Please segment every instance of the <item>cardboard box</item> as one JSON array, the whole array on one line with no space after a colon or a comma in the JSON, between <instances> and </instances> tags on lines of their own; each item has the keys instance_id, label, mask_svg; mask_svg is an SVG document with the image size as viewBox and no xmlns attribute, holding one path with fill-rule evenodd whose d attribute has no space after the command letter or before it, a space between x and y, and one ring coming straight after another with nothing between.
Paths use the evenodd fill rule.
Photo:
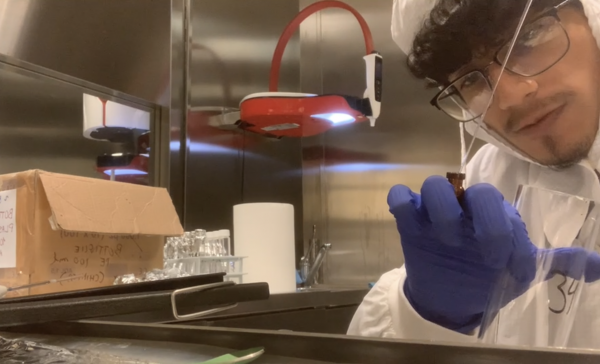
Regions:
<instances>
[{"instance_id":1,"label":"cardboard box","mask_svg":"<svg viewBox=\"0 0 600 364\"><path fill-rule=\"evenodd\" d=\"M10 287L20 285L67 277L77 277L70 281L46 285L27 290L15 291L14 295L38 294L108 286L112 285L117 276L130 273L140 274L151 269L163 267L163 249L165 236L182 236L183 230L169 194L165 189L32 170L13 174L0 175L0 284Z\"/></svg>"}]
</instances>

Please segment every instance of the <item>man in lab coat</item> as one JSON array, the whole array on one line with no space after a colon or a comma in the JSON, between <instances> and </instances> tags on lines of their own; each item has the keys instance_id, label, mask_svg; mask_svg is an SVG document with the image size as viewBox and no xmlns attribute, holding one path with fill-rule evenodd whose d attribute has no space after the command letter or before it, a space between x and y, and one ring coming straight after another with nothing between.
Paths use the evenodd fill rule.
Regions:
<instances>
[{"instance_id":1,"label":"man in lab coat","mask_svg":"<svg viewBox=\"0 0 600 364\"><path fill-rule=\"evenodd\" d=\"M394 0L392 35L408 58L408 65L414 75L438 87L440 92L431 103L473 134L480 124L476 137L488 142L468 163L465 199L459 204L449 183L443 177L431 177L425 181L421 190L414 192L402 185L392 188L388 197L390 211L396 219L406 264L383 275L358 309L348 331L349 335L455 342L474 342L491 292L503 271L509 273L513 287L502 307L523 297L535 274L535 257L548 256L553 262L552 270L572 279L585 278L568 343L569 347L600 348L600 255L572 247L540 249L532 243L520 216L508 201L513 199L520 185L531 185L600 201L600 132L600 0L533 0L517 38L515 34L528 0ZM499 336L497 343L545 346L535 329L515 336ZM548 220L560 223L583 213L570 205L547 210ZM533 316L504 318L515 327L532 325ZM577 296L562 283L552 288L567 301ZM534 309L544 315L548 314L547 302L542 301Z\"/></svg>"}]
</instances>

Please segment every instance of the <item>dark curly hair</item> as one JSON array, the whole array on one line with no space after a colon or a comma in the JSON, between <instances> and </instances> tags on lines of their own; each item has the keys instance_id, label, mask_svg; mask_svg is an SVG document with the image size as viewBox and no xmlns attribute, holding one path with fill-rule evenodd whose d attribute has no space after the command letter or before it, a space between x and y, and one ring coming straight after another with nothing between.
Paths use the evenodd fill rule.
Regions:
<instances>
[{"instance_id":1,"label":"dark curly hair","mask_svg":"<svg viewBox=\"0 0 600 364\"><path fill-rule=\"evenodd\" d=\"M510 39L527 4L527 0L439 0L421 29L417 34L407 61L411 73L418 78L430 80L429 86L447 85L449 75L455 72L475 59L488 56ZM534 15L559 4L565 0L534 0L529 13ZM582 8L580 0L572 0L567 5Z\"/></svg>"}]
</instances>

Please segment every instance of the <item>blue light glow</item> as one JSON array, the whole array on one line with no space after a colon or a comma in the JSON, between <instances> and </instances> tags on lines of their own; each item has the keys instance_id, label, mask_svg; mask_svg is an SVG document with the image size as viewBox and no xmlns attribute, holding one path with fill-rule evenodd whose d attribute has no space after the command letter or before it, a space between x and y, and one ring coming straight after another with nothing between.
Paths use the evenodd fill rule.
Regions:
<instances>
[{"instance_id":1,"label":"blue light glow","mask_svg":"<svg viewBox=\"0 0 600 364\"><path fill-rule=\"evenodd\" d=\"M114 172L115 172L115 176L130 175L147 175L147 172L139 170L131 169L115 169ZM104 172L105 174L110 176L112 171L113 170L105 170Z\"/></svg>"},{"instance_id":2,"label":"blue light glow","mask_svg":"<svg viewBox=\"0 0 600 364\"><path fill-rule=\"evenodd\" d=\"M339 164L325 167L324 169L329 172L348 173L364 172L383 171L399 170L406 169L406 166L401 164L385 163L342 163L344 164Z\"/></svg>"},{"instance_id":3,"label":"blue light glow","mask_svg":"<svg viewBox=\"0 0 600 364\"><path fill-rule=\"evenodd\" d=\"M302 170L303 175L318 175L322 173L350 173L380 172L407 171L416 172L423 175L424 177L434 174L438 174L443 175L445 170L455 170L456 166L416 164L387 163L383 162L347 162L345 163L338 163L333 165L309 167Z\"/></svg>"},{"instance_id":4,"label":"blue light glow","mask_svg":"<svg viewBox=\"0 0 600 364\"><path fill-rule=\"evenodd\" d=\"M327 113L323 114L316 114L311 116L311 117L316 118L327 120L334 124L350 123L355 121L354 117L350 115L342 113Z\"/></svg>"}]
</instances>

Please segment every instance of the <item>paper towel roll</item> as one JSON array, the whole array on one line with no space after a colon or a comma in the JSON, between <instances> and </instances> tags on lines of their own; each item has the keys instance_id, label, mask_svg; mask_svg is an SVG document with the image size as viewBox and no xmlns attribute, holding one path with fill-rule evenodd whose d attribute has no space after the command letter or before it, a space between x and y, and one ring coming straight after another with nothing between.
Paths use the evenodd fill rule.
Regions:
<instances>
[{"instance_id":1,"label":"paper towel roll","mask_svg":"<svg viewBox=\"0 0 600 364\"><path fill-rule=\"evenodd\" d=\"M271 294L295 292L296 288L294 213L294 208L291 204L271 203L248 203L234 206L234 238L233 243L235 255L248 257L244 261L244 283L268 282Z\"/></svg>"}]
</instances>

